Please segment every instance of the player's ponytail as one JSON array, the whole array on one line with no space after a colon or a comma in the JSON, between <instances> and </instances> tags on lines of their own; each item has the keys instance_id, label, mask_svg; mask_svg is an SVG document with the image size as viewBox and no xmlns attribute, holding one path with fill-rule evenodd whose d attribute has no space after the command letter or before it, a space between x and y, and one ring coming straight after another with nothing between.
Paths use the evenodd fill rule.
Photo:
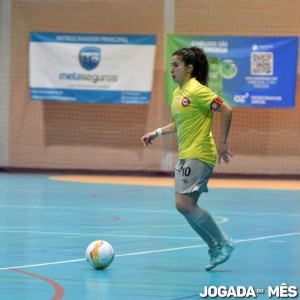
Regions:
<instances>
[{"instance_id":1,"label":"player's ponytail","mask_svg":"<svg viewBox=\"0 0 300 300\"><path fill-rule=\"evenodd\" d=\"M208 61L206 55L202 49L197 47L192 47L190 48L183 48L176 51L171 55L173 55L180 56L182 60L185 64L186 66L191 65L193 65L193 71L191 75L197 79L200 83L206 86L207 86L209 78L209 66Z\"/></svg>"},{"instance_id":2,"label":"player's ponytail","mask_svg":"<svg viewBox=\"0 0 300 300\"><path fill-rule=\"evenodd\" d=\"M207 86L209 79L209 64L206 55L202 49L197 47L191 47L190 49L194 52L197 59L198 63L194 64L194 71L192 75L202 84L206 86Z\"/></svg>"}]
</instances>

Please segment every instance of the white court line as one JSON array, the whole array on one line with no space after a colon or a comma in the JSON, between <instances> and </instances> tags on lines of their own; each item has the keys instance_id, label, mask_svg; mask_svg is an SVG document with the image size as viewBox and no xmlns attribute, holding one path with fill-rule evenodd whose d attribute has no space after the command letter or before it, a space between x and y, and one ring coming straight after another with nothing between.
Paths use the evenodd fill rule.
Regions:
<instances>
[{"instance_id":1,"label":"white court line","mask_svg":"<svg viewBox=\"0 0 300 300\"><path fill-rule=\"evenodd\" d=\"M117 257L121 257L132 256L143 255L153 253L169 252L172 251L182 250L194 248L199 248L206 247L206 245L193 245L195 246L190 246L174 248L164 249L154 250L139 252L116 255L114 256ZM78 262L87 260L85 258L81 258L81 259L70 260L54 262L45 263L28 265L19 266L5 267L1 267L0 270L6 270L21 269L28 268L45 266L62 264ZM291 236L300 235L300 232L296 232L294 233L290 233L260 237L248 239L240 240L235 241L239 243L264 240L274 238L284 237Z\"/></svg>"},{"instance_id":2,"label":"white court line","mask_svg":"<svg viewBox=\"0 0 300 300\"><path fill-rule=\"evenodd\" d=\"M43 209L47 210L52 209L57 209L64 210L62 209L69 210L79 210L90 209L90 207L76 206L54 206L34 205L0 205L0 208L24 209ZM140 212L150 213L171 214L178 214L178 213L175 209L173 210L164 210L144 209L140 209L122 208L108 207L104 207L100 206L102 207L93 207L93 210L109 211Z\"/></svg>"},{"instance_id":3,"label":"white court line","mask_svg":"<svg viewBox=\"0 0 300 300\"><path fill-rule=\"evenodd\" d=\"M69 235L84 236L95 236L116 237L131 238L135 238L164 239L173 239L192 240L199 240L199 237L191 237L171 236L159 236L139 235L131 235L117 234L87 233L79 233L59 232L55 232L31 231L11 230L0 230L0 232L11 233L33 234L39 234L60 235L64 235L71 236Z\"/></svg>"},{"instance_id":4,"label":"white court line","mask_svg":"<svg viewBox=\"0 0 300 300\"><path fill-rule=\"evenodd\" d=\"M91 233L87 233L65 232L50 232L44 231L12 230L0 229L0 233L16 233L29 234L62 235L67 235L90 236L94 236L96 235L118 237L128 237L149 238L172 239L198 239L198 237L196 238L181 237L175 236L177 237L171 236L159 236L137 235L126 235L122 234L118 235L114 234ZM143 226L135 226L137 227L129 226L106 226L101 229L139 229L144 228L142 229L163 228L172 228L185 227L189 227L188 223L183 225L165 225ZM227 222L228 222L228 218L224 217L217 217L221 219L222 220L216 222L219 224ZM86 229L96 228L100 230L101 226L98 227L83 227ZM9 227L12 228L17 228L15 227ZM31 228L36 228L34 227L28 227Z\"/></svg>"},{"instance_id":5,"label":"white court line","mask_svg":"<svg viewBox=\"0 0 300 300\"><path fill-rule=\"evenodd\" d=\"M171 210L139 209L124 208L106 207L95 207L94 210L121 212L129 212L148 213L167 214L178 215L178 213L175 209ZM44 209L48 210L51 209L80 210L89 209L91 208L79 206L51 206L29 205L0 205L0 208L23 209ZM274 213L266 212L224 212L221 213L228 215L245 215L254 216L252 215L259 216L293 216L298 217L300 214L298 213L286 213L278 212ZM214 218L224 218L214 214Z\"/></svg>"}]
</instances>

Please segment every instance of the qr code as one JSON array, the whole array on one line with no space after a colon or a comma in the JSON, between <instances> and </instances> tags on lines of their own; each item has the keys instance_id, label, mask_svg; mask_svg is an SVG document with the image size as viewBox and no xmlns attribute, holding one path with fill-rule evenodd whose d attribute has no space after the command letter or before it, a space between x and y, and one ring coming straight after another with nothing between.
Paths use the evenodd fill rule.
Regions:
<instances>
[{"instance_id":1,"label":"qr code","mask_svg":"<svg viewBox=\"0 0 300 300\"><path fill-rule=\"evenodd\" d=\"M251 55L251 74L254 75L273 75L274 60L272 52L252 52Z\"/></svg>"}]
</instances>

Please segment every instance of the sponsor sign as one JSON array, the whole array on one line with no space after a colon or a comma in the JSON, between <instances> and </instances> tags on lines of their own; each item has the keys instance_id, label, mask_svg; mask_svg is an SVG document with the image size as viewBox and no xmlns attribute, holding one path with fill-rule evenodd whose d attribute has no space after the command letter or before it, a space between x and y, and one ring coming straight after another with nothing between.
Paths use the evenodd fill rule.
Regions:
<instances>
[{"instance_id":1,"label":"sponsor sign","mask_svg":"<svg viewBox=\"0 0 300 300\"><path fill-rule=\"evenodd\" d=\"M148 104L151 98L156 42L156 35L120 35L86 34L48 33L31 32L30 37L29 62L30 96L32 100L50 101L59 101L97 103L105 103Z\"/></svg>"},{"instance_id":2,"label":"sponsor sign","mask_svg":"<svg viewBox=\"0 0 300 300\"><path fill-rule=\"evenodd\" d=\"M229 104L233 106L248 107L268 107L290 108L295 106L296 83L298 54L298 37L239 37L217 36L198 36L176 35L168 35L167 46L167 70L170 71L170 60L173 52L181 48L188 48L192 46L196 46L203 49L208 56L209 64L209 87ZM172 101L172 95L173 91L177 86L173 81L168 71L167 82L167 99L169 103Z\"/></svg>"}]
</instances>

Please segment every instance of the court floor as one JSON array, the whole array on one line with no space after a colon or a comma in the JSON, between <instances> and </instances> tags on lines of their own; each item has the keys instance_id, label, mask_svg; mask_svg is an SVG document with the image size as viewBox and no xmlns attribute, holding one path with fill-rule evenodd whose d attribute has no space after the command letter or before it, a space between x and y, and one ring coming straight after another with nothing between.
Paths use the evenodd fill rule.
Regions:
<instances>
[{"instance_id":1,"label":"court floor","mask_svg":"<svg viewBox=\"0 0 300 300\"><path fill-rule=\"evenodd\" d=\"M166 178L32 175L0 173L0 299L20 299L24 300L63 299L145 300L150 299L200 299L199 293L204 293L208 289L210 298L223 299L225 293L244 293L248 293L248 299L254 299L254 292L258 299L292 298L300 293L300 181L273 181L211 180L210 192L200 197L201 204L211 212L224 231L238 242L237 247L229 261L208 272L204 268L209 259L206 247L174 207L173 179ZM89 243L99 239L107 240L115 249L115 258L110 268L100 271L92 269L85 260L85 250Z\"/></svg>"}]
</instances>

